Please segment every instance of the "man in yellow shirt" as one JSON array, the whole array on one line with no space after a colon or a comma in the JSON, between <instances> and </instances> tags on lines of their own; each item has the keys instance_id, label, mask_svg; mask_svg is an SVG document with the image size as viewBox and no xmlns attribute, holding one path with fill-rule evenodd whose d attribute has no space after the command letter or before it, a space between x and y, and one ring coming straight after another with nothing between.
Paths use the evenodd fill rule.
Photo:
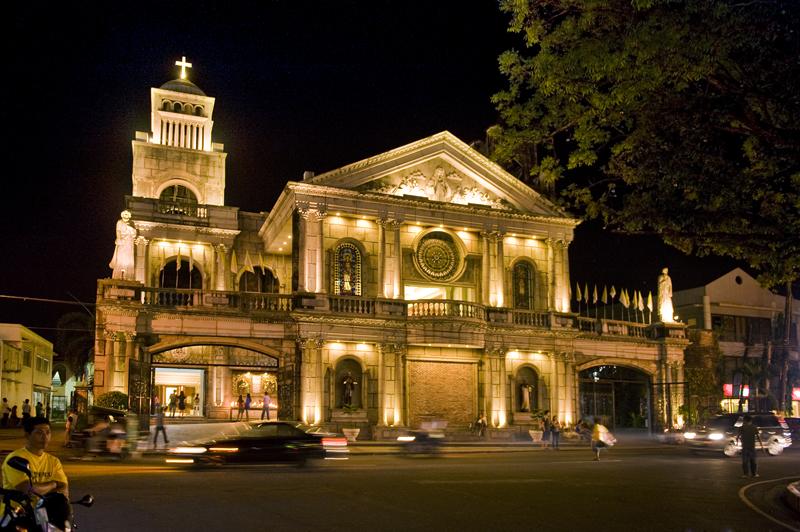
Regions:
<instances>
[{"instance_id":1,"label":"man in yellow shirt","mask_svg":"<svg viewBox=\"0 0 800 532\"><path fill-rule=\"evenodd\" d=\"M26 459L30 465L32 488L35 493L41 496L54 492L61 493L68 497L68 481L59 459L45 451L51 438L51 430L49 420L43 417L30 417L23 421L26 442L25 446L9 454L2 465L3 489L12 489L27 492L29 488L29 480L25 474L8 466L9 459L16 456Z\"/></svg>"}]
</instances>

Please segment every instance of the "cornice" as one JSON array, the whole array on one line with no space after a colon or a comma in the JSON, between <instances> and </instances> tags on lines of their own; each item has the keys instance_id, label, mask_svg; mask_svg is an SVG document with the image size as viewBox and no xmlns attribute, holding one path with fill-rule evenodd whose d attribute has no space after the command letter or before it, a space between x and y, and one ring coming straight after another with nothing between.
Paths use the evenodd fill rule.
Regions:
<instances>
[{"instance_id":1,"label":"cornice","mask_svg":"<svg viewBox=\"0 0 800 532\"><path fill-rule=\"evenodd\" d=\"M204 226L200 226L166 223L160 222L138 221L134 221L135 227L145 231L151 231L154 229L165 229L179 231L188 231L196 233L233 238L240 234L241 230L230 230Z\"/></svg>"}]
</instances>

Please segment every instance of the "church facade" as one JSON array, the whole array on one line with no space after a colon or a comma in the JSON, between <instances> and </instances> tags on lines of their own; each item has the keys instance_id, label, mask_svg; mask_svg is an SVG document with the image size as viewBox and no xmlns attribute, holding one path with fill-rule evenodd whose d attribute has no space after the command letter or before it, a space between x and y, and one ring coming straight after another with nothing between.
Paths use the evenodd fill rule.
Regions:
<instances>
[{"instance_id":1,"label":"church facade","mask_svg":"<svg viewBox=\"0 0 800 532\"><path fill-rule=\"evenodd\" d=\"M619 405L624 403L650 427L674 424L681 400L685 327L674 323L641 324L579 316L570 310L569 248L577 221L447 131L319 175L306 172L302 180L287 183L269 212L250 213L225 204L225 151L212 137L214 99L183 77L151 90L151 132L137 132L133 144L132 190L118 224L111 278L98 280L93 395L112 391L126 392L132 409L143 413L182 394L187 398L175 415L215 418L236 418L239 398L250 394L254 411L267 393L278 416L337 429L352 425L377 438L432 420L445 420L450 428L465 427L483 412L496 433L523 431L545 410L569 425L586 415L598 415L611 425L625 424Z\"/></svg>"}]
</instances>

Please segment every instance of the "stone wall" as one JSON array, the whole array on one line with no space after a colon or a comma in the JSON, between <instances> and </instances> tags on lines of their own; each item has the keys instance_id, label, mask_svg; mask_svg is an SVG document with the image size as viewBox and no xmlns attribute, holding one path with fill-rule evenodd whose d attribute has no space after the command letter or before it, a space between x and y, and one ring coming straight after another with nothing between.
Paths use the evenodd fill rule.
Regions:
<instances>
[{"instance_id":1,"label":"stone wall","mask_svg":"<svg viewBox=\"0 0 800 532\"><path fill-rule=\"evenodd\" d=\"M475 365L468 363L423 361L411 360L408 364L409 386L409 426L418 427L421 422L431 418L447 420L450 425L467 425L476 417L477 387Z\"/></svg>"}]
</instances>

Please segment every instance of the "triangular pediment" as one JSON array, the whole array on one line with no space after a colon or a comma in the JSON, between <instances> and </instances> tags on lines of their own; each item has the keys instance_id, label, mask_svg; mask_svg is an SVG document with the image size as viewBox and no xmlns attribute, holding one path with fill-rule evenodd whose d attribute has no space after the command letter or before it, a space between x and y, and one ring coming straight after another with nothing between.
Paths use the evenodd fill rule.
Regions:
<instances>
[{"instance_id":1,"label":"triangular pediment","mask_svg":"<svg viewBox=\"0 0 800 532\"><path fill-rule=\"evenodd\" d=\"M418 141L315 177L304 182L312 184L391 196L463 205L478 205L502 211L518 212L542 216L567 217L565 213L545 198L477 151L450 133L446 131Z\"/></svg>"}]
</instances>

